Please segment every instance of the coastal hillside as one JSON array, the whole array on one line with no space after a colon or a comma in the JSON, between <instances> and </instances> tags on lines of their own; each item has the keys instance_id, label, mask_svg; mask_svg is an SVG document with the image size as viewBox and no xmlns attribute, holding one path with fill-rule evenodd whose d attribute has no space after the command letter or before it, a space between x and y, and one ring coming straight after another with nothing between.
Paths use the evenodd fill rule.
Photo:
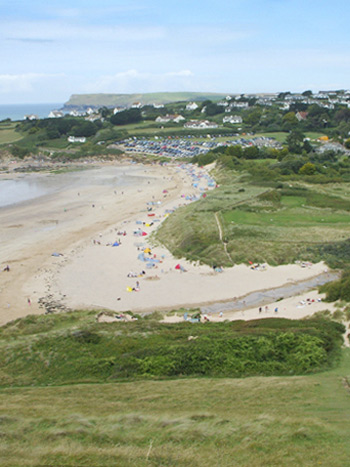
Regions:
<instances>
[{"instance_id":1,"label":"coastal hillside","mask_svg":"<svg viewBox=\"0 0 350 467\"><path fill-rule=\"evenodd\" d=\"M219 100L225 97L227 94L194 92L161 92L157 93L117 94L73 94L68 101L65 103L64 108L69 109L79 107L85 107L89 106L94 107L130 106L136 102L140 102L144 105L151 104L164 104L181 101L190 101L194 100L199 101L203 101L208 99L213 100Z\"/></svg>"}]
</instances>

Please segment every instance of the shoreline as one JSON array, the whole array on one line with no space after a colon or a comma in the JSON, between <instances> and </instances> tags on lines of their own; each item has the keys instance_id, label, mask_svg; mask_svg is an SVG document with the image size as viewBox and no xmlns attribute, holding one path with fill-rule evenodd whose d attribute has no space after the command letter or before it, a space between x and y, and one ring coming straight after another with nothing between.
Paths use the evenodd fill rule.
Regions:
<instances>
[{"instance_id":1,"label":"shoreline","mask_svg":"<svg viewBox=\"0 0 350 467\"><path fill-rule=\"evenodd\" d=\"M172 210L187 203L186 197L197 197L207 189L206 172L201 169L175 166L138 165L140 176L138 186L128 186L123 189L124 194L116 194L110 186L85 186L78 197L75 189L64 190L50 197L26 202L26 206L7 207L0 214L2 222L7 231L7 238L1 244L1 266L9 261L11 273L0 272L0 287L2 299L0 306L0 324L31 314L41 314L46 311L38 305L44 301L60 304L65 309L94 309L99 310L147 312L176 309L182 307L195 307L229 302L238 297L242 300L248 294L281 287L294 282L301 282L315 277L324 272L325 266L322 262L304 269L295 264L275 267L266 266L265 271L253 271L248 266L240 265L225 269L222 273L214 273L210 266L196 265L175 258L161 245L154 246L149 237ZM141 249L150 247L155 260L159 261L149 270L138 258ZM109 163L99 165L102 172L112 165L128 169L127 164ZM132 232L141 227L147 233L147 237L135 237ZM130 270L139 273L143 268L147 274L140 277L127 277ZM200 184L198 188L193 187L193 176L199 176ZM116 249L110 245L118 239L122 242ZM126 231L127 236L121 236L117 231ZM187 271L175 270L177 264ZM54 252L64 255L57 257L50 256ZM150 204L152 208L152 217L148 217Z\"/></svg>"}]
</instances>

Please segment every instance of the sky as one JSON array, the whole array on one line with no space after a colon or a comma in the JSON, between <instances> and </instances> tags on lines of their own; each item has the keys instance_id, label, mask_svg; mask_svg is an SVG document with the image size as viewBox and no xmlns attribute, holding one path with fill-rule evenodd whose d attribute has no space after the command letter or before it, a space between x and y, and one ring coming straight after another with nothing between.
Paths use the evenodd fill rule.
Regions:
<instances>
[{"instance_id":1,"label":"sky","mask_svg":"<svg viewBox=\"0 0 350 467\"><path fill-rule=\"evenodd\" d=\"M66 102L71 94L94 93L136 93L174 91L241 93L344 89L350 88L350 29L348 25L350 17L350 2L346 0L196 0L97 0L0 0L0 104Z\"/></svg>"}]
</instances>

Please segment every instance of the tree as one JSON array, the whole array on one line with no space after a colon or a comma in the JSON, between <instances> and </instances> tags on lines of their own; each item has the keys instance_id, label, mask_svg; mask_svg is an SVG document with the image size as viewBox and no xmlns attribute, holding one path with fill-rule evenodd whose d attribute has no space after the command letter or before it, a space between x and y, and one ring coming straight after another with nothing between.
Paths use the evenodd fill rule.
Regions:
<instances>
[{"instance_id":1,"label":"tree","mask_svg":"<svg viewBox=\"0 0 350 467\"><path fill-rule=\"evenodd\" d=\"M233 146L228 146L225 151L225 155L226 154L233 157L241 158L243 153L242 148L240 145L231 145Z\"/></svg>"},{"instance_id":2,"label":"tree","mask_svg":"<svg viewBox=\"0 0 350 467\"><path fill-rule=\"evenodd\" d=\"M315 164L314 164L310 162L306 162L299 170L299 174L304 175L312 175L316 172L316 168Z\"/></svg>"},{"instance_id":3,"label":"tree","mask_svg":"<svg viewBox=\"0 0 350 467\"><path fill-rule=\"evenodd\" d=\"M282 119L283 121L283 123L285 123L292 127L294 127L298 124L298 120L294 112L289 112L285 114Z\"/></svg>"},{"instance_id":4,"label":"tree","mask_svg":"<svg viewBox=\"0 0 350 467\"><path fill-rule=\"evenodd\" d=\"M209 103L211 104L207 104L205 108L205 112L207 116L213 116L217 114L222 113L222 111L223 111L221 107L214 103Z\"/></svg>"},{"instance_id":5,"label":"tree","mask_svg":"<svg viewBox=\"0 0 350 467\"><path fill-rule=\"evenodd\" d=\"M307 90L303 92L302 95L303 96L307 97L311 97L313 94L311 90Z\"/></svg>"},{"instance_id":6,"label":"tree","mask_svg":"<svg viewBox=\"0 0 350 467\"><path fill-rule=\"evenodd\" d=\"M299 130L292 130L288 135L286 141L288 146L289 152L297 154L301 154L303 147L303 142L305 137L303 133Z\"/></svg>"},{"instance_id":7,"label":"tree","mask_svg":"<svg viewBox=\"0 0 350 467\"><path fill-rule=\"evenodd\" d=\"M250 146L246 148L244 148L243 153L243 158L248 159L258 159L259 157L259 149L255 146Z\"/></svg>"},{"instance_id":8,"label":"tree","mask_svg":"<svg viewBox=\"0 0 350 467\"><path fill-rule=\"evenodd\" d=\"M140 122L142 119L141 113L140 109L133 108L118 113L114 115L110 118L110 122L114 125L125 125L127 124Z\"/></svg>"}]
</instances>

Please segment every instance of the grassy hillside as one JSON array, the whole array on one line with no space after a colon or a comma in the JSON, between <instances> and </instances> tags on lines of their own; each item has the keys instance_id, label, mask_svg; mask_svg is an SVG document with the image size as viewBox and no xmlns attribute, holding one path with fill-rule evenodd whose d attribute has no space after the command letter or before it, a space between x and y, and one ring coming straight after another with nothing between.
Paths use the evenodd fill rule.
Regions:
<instances>
[{"instance_id":1,"label":"grassy hillside","mask_svg":"<svg viewBox=\"0 0 350 467\"><path fill-rule=\"evenodd\" d=\"M138 345L144 349L139 358L145 357L150 349L162 348L162 341L170 349L176 343L190 345L206 340L207 354L201 357L205 361L211 358L210 342L230 336L259 336L260 342L258 349L262 348L262 334L272 333L285 340L292 329L295 335L324 336L338 335L338 325L323 321L316 324L312 321L290 323L286 320L263 320L259 322L212 325L165 326L151 319L130 323L96 324L93 312L76 312L68 314L31 317L11 323L1 329L1 376L3 385L0 389L0 444L2 465L35 466L39 465L140 466L272 466L347 465L350 453L348 438L350 431L349 381L350 375L350 352L343 351L341 365L330 371L306 376L252 377L242 379L204 378L149 380L146 374L141 380L120 382L119 377L104 383L97 367L103 367L102 361L96 366L96 359L104 352L104 366L111 367L111 360L105 356L114 350L112 340L123 349L124 359L130 359ZM72 384L60 385L68 373ZM200 336L194 341L187 341L188 335ZM11 383L8 378L10 366L13 370ZM122 358L118 356L112 365L118 365ZM221 362L226 357L221 347ZM59 348L64 338L67 346ZM16 382L27 386L16 388ZM214 329L216 337L209 335ZM189 353L185 359L192 360Z\"/></svg>"},{"instance_id":2,"label":"grassy hillside","mask_svg":"<svg viewBox=\"0 0 350 467\"><path fill-rule=\"evenodd\" d=\"M282 183L276 182L256 183L242 174L229 172L219 189L209 193L206 198L178 210L163 223L157 234L158 239L177 256L185 256L191 260L199 260L210 265L217 264L229 266L234 263L267 262L272 265L292 263L296 260L327 261L333 266L342 267L350 262L348 248L329 248L332 245L336 246L350 237L349 218L350 205L348 183L315 185L298 182ZM223 232L223 241L219 238L218 221Z\"/></svg>"},{"instance_id":3,"label":"grassy hillside","mask_svg":"<svg viewBox=\"0 0 350 467\"><path fill-rule=\"evenodd\" d=\"M65 107L95 106L99 107L106 106L129 106L136 102L140 102L143 104L163 104L181 101L190 101L194 100L199 101L203 101L208 99L215 100L219 100L227 96L226 94L193 92L165 92L161 93L117 94L73 94L65 105Z\"/></svg>"}]
</instances>

